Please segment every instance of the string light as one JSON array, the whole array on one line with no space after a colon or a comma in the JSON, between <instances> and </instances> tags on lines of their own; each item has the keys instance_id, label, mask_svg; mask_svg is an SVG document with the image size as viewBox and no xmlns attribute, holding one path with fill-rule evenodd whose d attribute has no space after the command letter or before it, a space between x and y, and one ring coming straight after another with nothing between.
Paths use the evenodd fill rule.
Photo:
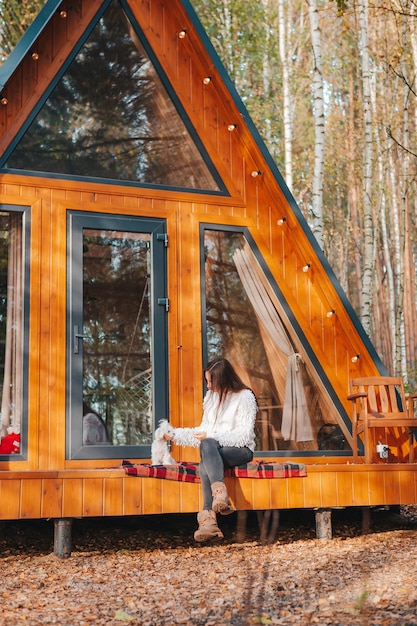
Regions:
<instances>
[{"instance_id":1,"label":"string light","mask_svg":"<svg viewBox=\"0 0 417 626\"><path fill-rule=\"evenodd\" d=\"M307 263L307 264L303 266L302 271L305 273L307 273L309 270L311 266L311 263Z\"/></svg>"},{"instance_id":2,"label":"string light","mask_svg":"<svg viewBox=\"0 0 417 626\"><path fill-rule=\"evenodd\" d=\"M359 360L360 356L361 355L357 354L351 358L351 362L354 363L355 363Z\"/></svg>"},{"instance_id":3,"label":"string light","mask_svg":"<svg viewBox=\"0 0 417 626\"><path fill-rule=\"evenodd\" d=\"M281 218L277 221L277 223L280 227L281 226L286 222L286 218L285 216Z\"/></svg>"},{"instance_id":4,"label":"string light","mask_svg":"<svg viewBox=\"0 0 417 626\"><path fill-rule=\"evenodd\" d=\"M208 85L211 81L212 80L210 76L208 76L204 78L202 82L203 82L204 85Z\"/></svg>"},{"instance_id":5,"label":"string light","mask_svg":"<svg viewBox=\"0 0 417 626\"><path fill-rule=\"evenodd\" d=\"M331 318L334 314L335 316L335 310L333 309L331 310L329 310L326 315L328 317L326 318Z\"/></svg>"},{"instance_id":6,"label":"string light","mask_svg":"<svg viewBox=\"0 0 417 626\"><path fill-rule=\"evenodd\" d=\"M0 101L1 104L5 106L6 105L8 104L8 99L6 97L2 97Z\"/></svg>"},{"instance_id":7,"label":"string light","mask_svg":"<svg viewBox=\"0 0 417 626\"><path fill-rule=\"evenodd\" d=\"M235 124L229 124L227 128L229 132L233 132L236 129L237 125Z\"/></svg>"},{"instance_id":8,"label":"string light","mask_svg":"<svg viewBox=\"0 0 417 626\"><path fill-rule=\"evenodd\" d=\"M186 30L184 29L182 30L178 33L178 37L181 39L184 39L186 36Z\"/></svg>"},{"instance_id":9,"label":"string light","mask_svg":"<svg viewBox=\"0 0 417 626\"><path fill-rule=\"evenodd\" d=\"M255 170L251 172L251 176L254 178L255 178L260 175L261 175L261 171L259 170Z\"/></svg>"}]
</instances>

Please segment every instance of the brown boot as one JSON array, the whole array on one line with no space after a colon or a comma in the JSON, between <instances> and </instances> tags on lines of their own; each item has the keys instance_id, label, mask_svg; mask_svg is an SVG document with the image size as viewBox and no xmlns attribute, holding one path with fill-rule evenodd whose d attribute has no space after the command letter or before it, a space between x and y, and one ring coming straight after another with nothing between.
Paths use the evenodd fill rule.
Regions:
<instances>
[{"instance_id":1,"label":"brown boot","mask_svg":"<svg viewBox=\"0 0 417 626\"><path fill-rule=\"evenodd\" d=\"M234 512L234 509L229 499L226 487L224 482L218 482L212 483L211 487L212 491L213 499L212 507L214 511L223 515L228 515Z\"/></svg>"},{"instance_id":2,"label":"brown boot","mask_svg":"<svg viewBox=\"0 0 417 626\"><path fill-rule=\"evenodd\" d=\"M199 524L199 528L195 531L194 535L194 539L199 542L204 542L210 540L219 540L225 538L222 532L219 528L217 524L216 515L213 510L204 510L199 512L197 516L197 520Z\"/></svg>"}]
</instances>

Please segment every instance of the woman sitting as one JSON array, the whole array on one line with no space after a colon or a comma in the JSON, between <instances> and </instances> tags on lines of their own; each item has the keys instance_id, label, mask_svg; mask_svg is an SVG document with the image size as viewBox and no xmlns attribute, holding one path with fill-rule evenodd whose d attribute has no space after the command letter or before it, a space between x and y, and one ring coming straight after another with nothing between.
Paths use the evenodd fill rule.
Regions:
<instances>
[{"instance_id":1,"label":"woman sitting","mask_svg":"<svg viewBox=\"0 0 417 626\"><path fill-rule=\"evenodd\" d=\"M195 428L176 428L172 434L165 435L165 439L182 446L200 447L200 462L199 469L203 494L203 510L198 513L198 528L194 535L196 541L202 542L212 539L220 539L224 536L217 523L216 512L226 516L234 511L224 482L224 469L246 464L252 460L255 447L255 436L254 429L257 410L257 402L254 393L241 380L228 360L218 359L211 362L203 372L208 390L203 403L203 415L201 425Z\"/></svg>"}]
</instances>

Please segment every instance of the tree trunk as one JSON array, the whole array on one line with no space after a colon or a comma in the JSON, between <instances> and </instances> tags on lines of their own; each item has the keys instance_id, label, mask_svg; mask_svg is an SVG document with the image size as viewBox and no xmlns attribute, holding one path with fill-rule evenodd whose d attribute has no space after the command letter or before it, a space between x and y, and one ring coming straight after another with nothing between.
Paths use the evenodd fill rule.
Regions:
<instances>
[{"instance_id":1,"label":"tree trunk","mask_svg":"<svg viewBox=\"0 0 417 626\"><path fill-rule=\"evenodd\" d=\"M385 173L390 172L389 162L383 157L386 152L383 148L383 143L385 132L382 138L377 131L375 137L377 152L377 164L378 186L380 196L378 201L379 207L379 218L380 230L374 233L374 239L379 242L379 234L381 235L382 251L382 259L379 260L379 249L376 254L377 258L376 267L376 278L378 289L378 297L374 304L374 327L379 329L374 340L377 351L385 355L385 363L390 365L388 369L394 374L395 369L394 357L396 350L396 285L390 250L392 244L390 236L391 234L389 226L392 222L391 217L386 215L389 211L386 194L389 181ZM376 85L372 85L371 90L371 100L373 116L377 116L377 106ZM381 84L380 89L384 90ZM390 196L393 204L392 196Z\"/></svg>"},{"instance_id":2,"label":"tree trunk","mask_svg":"<svg viewBox=\"0 0 417 626\"><path fill-rule=\"evenodd\" d=\"M355 141L355 132L354 109L351 105L348 110L347 147L347 153L349 156L347 171L348 169L348 203L350 220L351 224L353 241L355 245L353 263L355 270L354 276L355 286L352 290L357 296L357 305L361 310L362 304L361 277L362 276L361 261L361 256L358 242L361 240L359 235L361 230L359 215L359 192L357 178L355 170L355 158L354 160L355 149L354 145ZM349 102L354 102L354 78L351 71L349 82ZM348 275L346 278L346 284L349 284Z\"/></svg>"},{"instance_id":3,"label":"tree trunk","mask_svg":"<svg viewBox=\"0 0 417 626\"><path fill-rule=\"evenodd\" d=\"M313 57L313 82L312 86L313 96L313 109L315 133L314 156L314 167L312 191L312 212L313 216L312 225L312 229L320 246L323 248L323 188L325 127L324 108L321 38L317 0L308 0L310 25L311 38Z\"/></svg>"},{"instance_id":4,"label":"tree trunk","mask_svg":"<svg viewBox=\"0 0 417 626\"><path fill-rule=\"evenodd\" d=\"M283 102L284 139L285 171L285 176L286 182L290 190L292 190L293 184L292 159L292 117L290 91L290 71L288 55L287 37L287 33L285 15L285 8L288 4L283 0L278 0L279 21L279 46L280 58L282 65Z\"/></svg>"},{"instance_id":5,"label":"tree trunk","mask_svg":"<svg viewBox=\"0 0 417 626\"><path fill-rule=\"evenodd\" d=\"M363 272L361 318L365 331L371 336L372 330L373 290L375 265L374 252L374 235L372 205L372 182L373 137L371 104L371 87L369 41L368 36L368 0L358 0L357 4L359 16L359 42L361 53L361 67L364 137L365 141L363 159L363 196L362 200L363 218L363 237L364 241L363 252Z\"/></svg>"}]
</instances>

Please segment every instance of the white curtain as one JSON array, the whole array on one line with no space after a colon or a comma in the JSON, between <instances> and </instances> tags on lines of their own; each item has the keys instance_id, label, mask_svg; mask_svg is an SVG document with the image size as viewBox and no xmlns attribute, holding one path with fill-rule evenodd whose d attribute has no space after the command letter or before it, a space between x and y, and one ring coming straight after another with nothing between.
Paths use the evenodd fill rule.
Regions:
<instances>
[{"instance_id":1,"label":"white curtain","mask_svg":"<svg viewBox=\"0 0 417 626\"><path fill-rule=\"evenodd\" d=\"M11 425L16 433L20 431L20 427L22 392L22 349L23 333L22 318L23 298L22 275L22 221L21 214L10 213L9 217L8 250L7 304L7 312L5 346L5 355L3 383L1 406L1 427L0 436L3 437L7 434L7 430Z\"/></svg>"},{"instance_id":2,"label":"white curtain","mask_svg":"<svg viewBox=\"0 0 417 626\"><path fill-rule=\"evenodd\" d=\"M281 319L268 294L260 278L259 271L256 267L257 262L249 248L243 249L236 250L233 257L239 276L250 301L254 309L260 325L263 330L262 336L266 334L269 340L267 353L271 354L271 349L277 351L277 358L273 361L280 362L283 353L287 358L287 367L281 430L284 439L299 442L312 441L314 436L299 365L302 356L295 352ZM274 363L270 363L273 375Z\"/></svg>"}]
</instances>

